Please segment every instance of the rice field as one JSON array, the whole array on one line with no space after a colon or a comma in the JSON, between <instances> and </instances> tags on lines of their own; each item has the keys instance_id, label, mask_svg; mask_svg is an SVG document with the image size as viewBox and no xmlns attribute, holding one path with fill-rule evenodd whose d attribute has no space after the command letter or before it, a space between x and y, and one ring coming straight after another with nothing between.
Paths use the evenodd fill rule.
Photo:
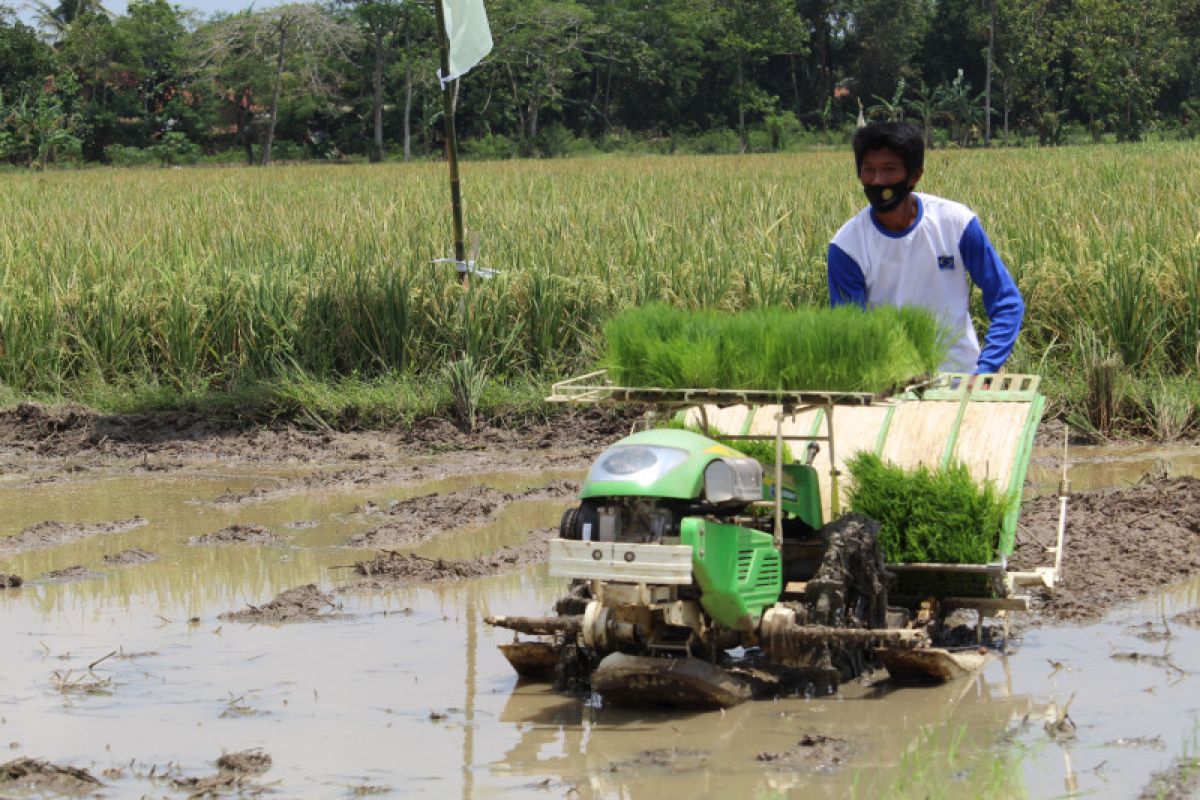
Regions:
<instances>
[{"instance_id":1,"label":"rice field","mask_svg":"<svg viewBox=\"0 0 1200 800\"><path fill-rule=\"evenodd\" d=\"M848 152L746 157L651 157L463 164L466 226L480 235L479 263L501 273L462 290L451 267L430 261L450 254L448 194L444 164L62 171L0 174L0 377L10 397L78 398L149 387L171 396L258 386L299 379L324 387L401 378L453 386L534 385L599 361L603 323L621 309L652 302L726 310L825 303L825 245L840 224L864 204ZM1086 428L1173 438L1197 425L1200 313L1200 213L1193 196L1200 149L1187 143L1036 150L931 152L920 189L963 201L976 210L1027 299L1026 324L1008 370L1042 372L1057 412Z\"/></svg>"}]
</instances>

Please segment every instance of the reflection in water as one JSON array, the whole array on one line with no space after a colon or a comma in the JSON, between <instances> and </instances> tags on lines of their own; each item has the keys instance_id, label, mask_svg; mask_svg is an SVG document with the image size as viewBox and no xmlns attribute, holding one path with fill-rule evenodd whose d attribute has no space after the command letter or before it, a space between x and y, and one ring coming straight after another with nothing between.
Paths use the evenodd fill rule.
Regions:
<instances>
[{"instance_id":1,"label":"reflection in water","mask_svg":"<svg viewBox=\"0 0 1200 800\"><path fill-rule=\"evenodd\" d=\"M508 635L480 624L489 613L538 614L551 606L563 587L538 567L476 581L341 597L345 620L276 627L219 622L216 615L307 582L335 583L361 554L338 545L377 522L353 512L358 505L418 494L429 487L387 487L283 497L231 508L202 503L235 485L233 479L204 476L189 479L107 479L21 489L0 483L1 535L46 518L104 520L142 514L150 523L139 529L0 560L0 569L32 577L73 563L106 570L102 577L63 584L36 581L22 589L0 592L0 638L5 680L0 685L0 741L17 742L11 756L43 757L100 771L135 761L146 774L152 765L181 764L188 775L208 774L220 751L259 747L272 755L279 796L342 797L357 785L390 786L394 796L562 796L639 798L798 795L828 797L943 793L1048 796L1071 790L1129 797L1177 755L1200 712L1189 674L1200 668L1200 632L1175 624L1170 642L1147 644L1128 626L1200 606L1200 579L1170 590L1097 626L1030 630L1016 656L995 661L983 674L944 686L848 685L835 697L744 704L723 714L616 709L555 693L543 685L519 684L495 645ZM492 526L450 533L419 548L426 555L461 557L487 552L558 520L560 503L512 504ZM793 750L805 733L837 737L850 743L845 766L827 771L758 760L759 753ZM294 537L280 547L187 547L186 539L236 522L263 524ZM86 666L115 649L120 653L96 666L96 674L113 682L111 695L62 694L54 687L53 672L86 673ZM1074 694L1070 715L1080 724L1075 741L1051 742L1041 725L1049 702L1064 703ZM161 553L161 561L123 569L98 567L102 555L134 546ZM1110 658L1112 650L1168 653L1189 675ZM113 797L171 790L128 771L108 781ZM1111 744L1120 738L1160 736L1166 750ZM558 476L490 476L516 489ZM285 523L315 518L316 527L292 531Z\"/></svg>"},{"instance_id":2,"label":"reflection in water","mask_svg":"<svg viewBox=\"0 0 1200 800\"><path fill-rule=\"evenodd\" d=\"M1073 491L1087 491L1109 487L1134 485L1145 475L1160 475L1200 477L1200 448L1193 446L1152 446L1116 447L1075 446L1069 450L1069 475ZM1028 473L1029 486L1026 492L1036 495L1047 495L1056 493L1061 471L1059 464L1060 447L1036 449Z\"/></svg>"}]
</instances>

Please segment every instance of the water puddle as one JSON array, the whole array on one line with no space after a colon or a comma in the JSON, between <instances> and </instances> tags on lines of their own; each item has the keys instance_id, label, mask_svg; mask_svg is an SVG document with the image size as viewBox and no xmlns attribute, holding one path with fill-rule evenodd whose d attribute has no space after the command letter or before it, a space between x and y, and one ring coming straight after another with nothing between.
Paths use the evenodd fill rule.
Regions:
<instances>
[{"instance_id":1,"label":"water puddle","mask_svg":"<svg viewBox=\"0 0 1200 800\"><path fill-rule=\"evenodd\" d=\"M1069 477L1073 491L1087 491L1095 489L1133 485L1147 475L1160 475L1200 477L1200 447L1193 445L1161 446L1072 446L1068 452L1069 466ZM1060 457L1062 448L1035 448L1027 476L1030 484L1029 492L1042 495L1056 492L1061 474Z\"/></svg>"},{"instance_id":2,"label":"water puddle","mask_svg":"<svg viewBox=\"0 0 1200 800\"><path fill-rule=\"evenodd\" d=\"M86 768L106 783L108 796L188 795L170 781L209 774L221 753L258 747L272 757L272 768L255 782L285 796L547 797L780 796L802 791L814 797L1132 795L1194 742L1200 711L1193 675L1200 669L1200 629L1169 622L1171 638L1146 636L1179 611L1200 607L1200 579L1088 626L1032 629L1008 658L999 658L979 675L941 686L847 685L835 696L748 703L722 714L612 709L518 680L495 646L508 636L481 624L487 614L542 614L562 591L538 564L487 578L365 595L341 594L338 620L271 627L222 621L217 616L312 581L329 590L348 575L342 568L371 554L342 546L349 537L379 522L355 510L436 491L459 491L467 481L513 492L578 475L498 473L406 486L371 485L279 495L246 504L213 504L223 494L281 485L296 474L283 469L273 474L237 472L138 477L103 475L29 486L0 483L0 537L50 518L90 523L141 516L147 523L122 533L98 534L69 544L0 557L0 572L16 572L30 581L21 589L0 591L0 741L12 758L28 756ZM518 542L532 529L556 525L562 501L516 501L485 525L450 531L416 548L423 555L463 559ZM235 524L258 524L291 538L276 546L187 546L187 539ZM105 567L102 556L133 547L159 554L160 560L131 567ZM38 576L74 564L103 574L59 583ZM1074 732L1052 736L1043 725L1068 701Z\"/></svg>"}]
</instances>

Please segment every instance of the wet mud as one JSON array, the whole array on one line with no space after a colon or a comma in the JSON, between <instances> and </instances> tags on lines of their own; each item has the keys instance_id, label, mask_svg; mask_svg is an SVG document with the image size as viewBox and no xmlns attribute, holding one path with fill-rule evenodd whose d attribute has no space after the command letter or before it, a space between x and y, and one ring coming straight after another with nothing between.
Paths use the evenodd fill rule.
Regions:
<instances>
[{"instance_id":1,"label":"wet mud","mask_svg":"<svg viewBox=\"0 0 1200 800\"><path fill-rule=\"evenodd\" d=\"M612 763L605 770L611 773L634 771L643 771L647 769L679 771L689 771L702 768L711 755L710 751L694 748L671 747L645 750L630 759Z\"/></svg>"},{"instance_id":2,"label":"wet mud","mask_svg":"<svg viewBox=\"0 0 1200 800\"><path fill-rule=\"evenodd\" d=\"M360 509L360 513L370 516L384 516L388 522L354 536L348 542L349 546L367 548L392 548L418 544L450 529L480 526L494 520L509 503L520 500L550 500L572 498L579 490L579 482L560 480L547 485L518 492L505 492L486 486L476 486L457 492L428 494L393 503L385 508L371 506Z\"/></svg>"},{"instance_id":3,"label":"wet mud","mask_svg":"<svg viewBox=\"0 0 1200 800\"><path fill-rule=\"evenodd\" d=\"M42 795L76 795L99 788L104 784L86 770L68 766L57 765L41 759L24 757L16 759L0 765L0 791L13 791L36 792Z\"/></svg>"},{"instance_id":4,"label":"wet mud","mask_svg":"<svg viewBox=\"0 0 1200 800\"><path fill-rule=\"evenodd\" d=\"M1182 478L1073 497L1062 589L1039 612L1044 625L980 675L940 687L904 688L885 679L844 685L834 698L788 697L708 715L619 711L518 681L495 645L509 639L481 623L488 613L544 615L562 595L563 582L527 566L545 561L559 501L574 493L573 477L628 426L572 422L544 437L534 425L472 437L437 422L415 431L375 434L249 429L177 415L176 421L102 418L81 410L0 413L0 468L19 462L25 475L6 474L0 490L25 510L5 532L47 517L70 518L42 503L116 498L90 507L103 520L143 514L150 524L116 540L84 538L21 552L0 568L34 577L74 564L114 569L102 580L51 580L27 591L0 593L0 638L19 643L5 667L13 701L0 723L15 752L89 767L115 796L217 796L273 792L278 796L627 796L906 796L890 790L912 761L941 781L930 794L993 788L993 796L1053 796L1108 784L1112 796L1136 796L1153 772L1177 765L1177 775L1192 774L1175 747L1197 712L1189 680L1200 640L1200 588L1187 589L1175 602L1086 628L1072 625L1200 569L1187 557L1189 520L1199 518L1200 490ZM1026 501L1019 558L1044 566L1058 504L1051 498ZM1049 738L1042 718L1053 705L1079 722L1073 735ZM1002 735L1034 743L1026 766L992 744ZM375 532L380 552L349 553L341 545ZM133 495L121 480L132 470L148 488ZM213 743L234 745L214 768ZM188 548L198 542L278 546ZM333 618L348 622L308 626L280 624ZM421 740L421 759L395 758ZM959 731L963 742L938 739L932 732ZM951 751L970 754L964 763L940 760ZM0 797L21 793L0 781ZM272 753L239 750L260 743ZM1175 638L1161 638L1165 618ZM163 556L153 564L135 553Z\"/></svg>"},{"instance_id":5,"label":"wet mud","mask_svg":"<svg viewBox=\"0 0 1200 800\"><path fill-rule=\"evenodd\" d=\"M357 432L349 419L343 430L310 430L290 425L261 425L252 420L223 418L200 412L169 412L105 415L80 406L47 406L27 401L0 413L0 465L8 458L35 456L45 458L71 458L76 469L87 469L99 462L129 460L131 468L149 471L173 470L198 460L323 463L382 460L398 452L447 454L455 451L480 450L493 454L522 450L597 451L624 433L643 410L634 406L618 410L568 409L547 418L500 420L469 435L445 418L426 418L404 430Z\"/></svg>"},{"instance_id":6,"label":"wet mud","mask_svg":"<svg viewBox=\"0 0 1200 800\"><path fill-rule=\"evenodd\" d=\"M1200 795L1200 757L1192 756L1185 756L1180 758L1168 769L1155 773L1137 800L1193 800Z\"/></svg>"},{"instance_id":7,"label":"wet mud","mask_svg":"<svg viewBox=\"0 0 1200 800\"><path fill-rule=\"evenodd\" d=\"M220 620L246 623L275 624L320 621L338 617L337 612L340 608L332 596L322 591L313 583L285 591L269 602L261 606L250 605L243 610L224 613L218 616Z\"/></svg>"},{"instance_id":8,"label":"wet mud","mask_svg":"<svg viewBox=\"0 0 1200 800\"><path fill-rule=\"evenodd\" d=\"M116 553L107 554L101 559L102 565L115 567L140 565L156 561L161 557L157 554L135 546Z\"/></svg>"},{"instance_id":9,"label":"wet mud","mask_svg":"<svg viewBox=\"0 0 1200 800\"><path fill-rule=\"evenodd\" d=\"M0 555L13 555L31 550L55 547L102 534L125 533L148 523L141 516L128 519L95 523L74 523L55 521L46 521L28 527L14 535L0 539Z\"/></svg>"},{"instance_id":10,"label":"wet mud","mask_svg":"<svg viewBox=\"0 0 1200 800\"><path fill-rule=\"evenodd\" d=\"M75 565L67 567L53 570L44 573L43 578L48 580L57 581L65 581L85 579L99 577L102 573L91 570L82 565Z\"/></svg>"},{"instance_id":11,"label":"wet mud","mask_svg":"<svg viewBox=\"0 0 1200 800\"><path fill-rule=\"evenodd\" d=\"M1142 485L1077 493L1069 499L1061 579L1053 592L1041 595L1035 617L1045 621L1085 622L1097 619L1115 605L1136 600L1156 589L1200 573L1200 480L1189 477L1154 479ZM1053 545L1059 512L1058 498L1042 496L1023 504L1015 551L1009 562L1014 569L1029 569L1052 561L1045 548Z\"/></svg>"},{"instance_id":12,"label":"wet mud","mask_svg":"<svg viewBox=\"0 0 1200 800\"><path fill-rule=\"evenodd\" d=\"M263 526L252 524L234 524L221 529L213 533L195 536L188 539L187 544L191 546L214 545L276 545L288 542L288 537L278 534Z\"/></svg>"},{"instance_id":13,"label":"wet mud","mask_svg":"<svg viewBox=\"0 0 1200 800\"><path fill-rule=\"evenodd\" d=\"M1179 613L1171 617L1172 622L1188 626L1194 628L1200 628L1200 609L1195 609L1188 611Z\"/></svg>"},{"instance_id":14,"label":"wet mud","mask_svg":"<svg viewBox=\"0 0 1200 800\"><path fill-rule=\"evenodd\" d=\"M830 771L841 767L852 752L852 746L846 739L810 733L804 735L794 746L782 751L766 751L758 753L755 759L776 768Z\"/></svg>"},{"instance_id":15,"label":"wet mud","mask_svg":"<svg viewBox=\"0 0 1200 800\"><path fill-rule=\"evenodd\" d=\"M272 765L272 759L268 754L260 750L247 750L230 753L226 753L219 757L216 763L219 770L226 772L238 773L248 775L259 775L268 771Z\"/></svg>"},{"instance_id":16,"label":"wet mud","mask_svg":"<svg viewBox=\"0 0 1200 800\"><path fill-rule=\"evenodd\" d=\"M445 559L424 557L416 554L384 551L371 560L357 563L353 568L355 573L366 578L344 586L345 591L358 591L376 589L389 589L401 585L417 583L429 583L491 576L545 561L548 555L548 541L558 532L554 529L546 528L534 531L528 539L520 544L502 547L488 554L469 559Z\"/></svg>"}]
</instances>

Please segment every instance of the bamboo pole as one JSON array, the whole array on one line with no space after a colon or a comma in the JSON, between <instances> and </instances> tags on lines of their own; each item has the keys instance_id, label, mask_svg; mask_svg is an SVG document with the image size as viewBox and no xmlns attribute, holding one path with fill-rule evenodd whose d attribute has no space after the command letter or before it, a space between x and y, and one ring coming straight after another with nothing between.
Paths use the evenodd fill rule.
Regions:
<instances>
[{"instance_id":1,"label":"bamboo pole","mask_svg":"<svg viewBox=\"0 0 1200 800\"><path fill-rule=\"evenodd\" d=\"M442 89L445 150L450 176L454 257L463 285L467 286L469 282L469 272L465 267L466 256L465 252L460 181L457 159L457 145L455 124L454 91L457 84L457 80L444 83ZM435 0L434 4L442 76L450 75L449 58L449 41L445 23L445 13L441 0Z\"/></svg>"}]
</instances>

